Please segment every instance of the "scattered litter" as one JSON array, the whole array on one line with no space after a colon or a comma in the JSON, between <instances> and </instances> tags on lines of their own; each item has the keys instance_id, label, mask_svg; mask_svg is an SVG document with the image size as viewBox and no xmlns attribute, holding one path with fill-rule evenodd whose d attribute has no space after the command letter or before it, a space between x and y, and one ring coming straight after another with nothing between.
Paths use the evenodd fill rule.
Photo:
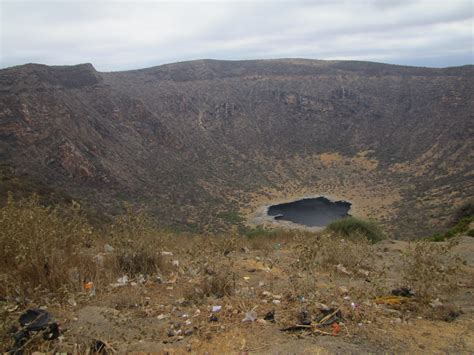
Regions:
<instances>
[{"instance_id":1,"label":"scattered litter","mask_svg":"<svg viewBox=\"0 0 474 355\"><path fill-rule=\"evenodd\" d=\"M198 317L201 313L200 309L197 309L194 314L193 317Z\"/></svg>"},{"instance_id":2,"label":"scattered litter","mask_svg":"<svg viewBox=\"0 0 474 355\"><path fill-rule=\"evenodd\" d=\"M58 338L60 335L59 325L53 321L51 314L44 310L40 309L29 309L19 317L19 322L22 328L12 335L15 342L12 349L8 352L14 354L21 353L22 348L29 340L33 334L31 333L38 333L42 335L43 340L52 340Z\"/></svg>"},{"instance_id":3,"label":"scattered litter","mask_svg":"<svg viewBox=\"0 0 474 355\"><path fill-rule=\"evenodd\" d=\"M262 294L262 296L267 297L271 297L272 295L272 293L268 291L263 291Z\"/></svg>"},{"instance_id":4,"label":"scattered litter","mask_svg":"<svg viewBox=\"0 0 474 355\"><path fill-rule=\"evenodd\" d=\"M166 251L162 251L161 254L163 256L173 256L173 253L171 252Z\"/></svg>"},{"instance_id":5,"label":"scattered litter","mask_svg":"<svg viewBox=\"0 0 474 355\"><path fill-rule=\"evenodd\" d=\"M129 281L129 280L128 276L125 275L117 279L117 283L119 284L126 285Z\"/></svg>"},{"instance_id":6,"label":"scattered litter","mask_svg":"<svg viewBox=\"0 0 474 355\"><path fill-rule=\"evenodd\" d=\"M173 260L172 263L173 266L175 267L179 267L179 260Z\"/></svg>"},{"instance_id":7,"label":"scattered litter","mask_svg":"<svg viewBox=\"0 0 474 355\"><path fill-rule=\"evenodd\" d=\"M113 347L106 342L101 340L95 339L97 340L93 340L93 342L90 348L90 351L94 354L102 354L115 353L116 351Z\"/></svg>"},{"instance_id":8,"label":"scattered litter","mask_svg":"<svg viewBox=\"0 0 474 355\"><path fill-rule=\"evenodd\" d=\"M261 281L260 280L258 286L260 287L264 287L265 286L265 282Z\"/></svg>"},{"instance_id":9,"label":"scattered litter","mask_svg":"<svg viewBox=\"0 0 474 355\"><path fill-rule=\"evenodd\" d=\"M273 322L275 322L275 310L270 310L272 311L267 312L264 317L263 319L266 321Z\"/></svg>"},{"instance_id":10,"label":"scattered litter","mask_svg":"<svg viewBox=\"0 0 474 355\"><path fill-rule=\"evenodd\" d=\"M461 314L462 312L455 310L449 310L442 318L443 321L447 322L451 322L458 318Z\"/></svg>"},{"instance_id":11,"label":"scattered litter","mask_svg":"<svg viewBox=\"0 0 474 355\"><path fill-rule=\"evenodd\" d=\"M211 322L218 322L218 317L214 314L212 314L209 320Z\"/></svg>"},{"instance_id":12,"label":"scattered litter","mask_svg":"<svg viewBox=\"0 0 474 355\"><path fill-rule=\"evenodd\" d=\"M308 331L313 334L328 335L333 336L337 336L341 329L338 323L342 320L342 314L339 308L335 309L331 309L328 311L324 311L315 319L316 323L306 324L298 324L287 327L279 330L284 331L299 331L304 330ZM307 314L303 310L299 315L299 321L302 322L308 323L309 314ZM326 327L331 326L333 330L332 333L319 329L321 327Z\"/></svg>"},{"instance_id":13,"label":"scattered litter","mask_svg":"<svg viewBox=\"0 0 474 355\"><path fill-rule=\"evenodd\" d=\"M379 297L375 299L375 303L378 304L393 305L397 305L405 302L409 300L405 297L397 296L382 296L384 297Z\"/></svg>"},{"instance_id":14,"label":"scattered litter","mask_svg":"<svg viewBox=\"0 0 474 355\"><path fill-rule=\"evenodd\" d=\"M303 310L298 313L298 318L299 324L304 325L311 325L312 321L311 322L311 317L308 311L307 310Z\"/></svg>"},{"instance_id":15,"label":"scattered litter","mask_svg":"<svg viewBox=\"0 0 474 355\"><path fill-rule=\"evenodd\" d=\"M254 322L257 318L257 314L256 312L252 310L253 311L246 312L244 319L243 318L242 322Z\"/></svg>"},{"instance_id":16,"label":"scattered litter","mask_svg":"<svg viewBox=\"0 0 474 355\"><path fill-rule=\"evenodd\" d=\"M406 287L400 287L402 288L395 289L391 291L391 294L395 296L410 297L416 296L415 295L415 294L410 288Z\"/></svg>"},{"instance_id":17,"label":"scattered litter","mask_svg":"<svg viewBox=\"0 0 474 355\"><path fill-rule=\"evenodd\" d=\"M159 320L162 320L168 318L169 316L170 315L161 314L157 316L158 321Z\"/></svg>"},{"instance_id":18,"label":"scattered litter","mask_svg":"<svg viewBox=\"0 0 474 355\"><path fill-rule=\"evenodd\" d=\"M217 306L212 306L212 311L213 313L220 312L222 308L223 307L219 305Z\"/></svg>"},{"instance_id":19,"label":"scattered litter","mask_svg":"<svg viewBox=\"0 0 474 355\"><path fill-rule=\"evenodd\" d=\"M104 252L109 253L113 252L114 251L114 247L109 244L105 244L104 247Z\"/></svg>"},{"instance_id":20,"label":"scattered litter","mask_svg":"<svg viewBox=\"0 0 474 355\"><path fill-rule=\"evenodd\" d=\"M340 325L337 323L333 323L331 326L331 327L333 330L332 334L333 336L337 336L340 333L341 329Z\"/></svg>"},{"instance_id":21,"label":"scattered litter","mask_svg":"<svg viewBox=\"0 0 474 355\"><path fill-rule=\"evenodd\" d=\"M250 279L250 277L249 276L245 276L242 278L246 281L249 281Z\"/></svg>"},{"instance_id":22,"label":"scattered litter","mask_svg":"<svg viewBox=\"0 0 474 355\"><path fill-rule=\"evenodd\" d=\"M271 302L276 305L282 304L281 303L281 301L277 299L275 299Z\"/></svg>"},{"instance_id":23,"label":"scattered litter","mask_svg":"<svg viewBox=\"0 0 474 355\"><path fill-rule=\"evenodd\" d=\"M338 307L338 309L330 308L329 310L325 311L321 311L321 314L317 317L316 318L318 325L323 326L323 327L328 326L336 322L342 321L342 313Z\"/></svg>"}]
</instances>

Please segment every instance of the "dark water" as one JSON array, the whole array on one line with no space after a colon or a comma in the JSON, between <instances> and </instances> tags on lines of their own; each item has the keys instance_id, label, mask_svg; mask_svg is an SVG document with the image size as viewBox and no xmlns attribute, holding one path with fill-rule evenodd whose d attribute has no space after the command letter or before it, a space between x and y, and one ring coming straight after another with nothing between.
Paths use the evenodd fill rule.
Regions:
<instances>
[{"instance_id":1,"label":"dark water","mask_svg":"<svg viewBox=\"0 0 474 355\"><path fill-rule=\"evenodd\" d=\"M347 216L351 206L351 203L344 201L339 201L333 202L323 197L316 198L308 198L282 204L270 206L268 210L268 216L274 216L276 220L284 220L312 227L323 227L335 220L340 219Z\"/></svg>"}]
</instances>

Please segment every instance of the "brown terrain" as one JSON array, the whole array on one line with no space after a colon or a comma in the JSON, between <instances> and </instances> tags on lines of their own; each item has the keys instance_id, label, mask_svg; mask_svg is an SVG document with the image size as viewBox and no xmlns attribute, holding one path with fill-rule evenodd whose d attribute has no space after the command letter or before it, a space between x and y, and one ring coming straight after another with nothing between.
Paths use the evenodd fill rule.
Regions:
<instances>
[{"instance_id":1,"label":"brown terrain","mask_svg":"<svg viewBox=\"0 0 474 355\"><path fill-rule=\"evenodd\" d=\"M365 62L297 60L231 61L200 60L125 72L99 73L89 63L65 68L31 64L0 70L0 156L3 174L1 191L53 189L57 195L76 200L107 215L121 211L124 201L145 206L167 227L196 231L225 231L233 222L221 216L237 214L252 226L252 216L260 205L310 195L327 195L349 199L354 202L353 211L357 216L376 218L398 239L421 237L443 228L450 214L473 195L473 66L439 69L408 67Z\"/></svg>"},{"instance_id":2,"label":"brown terrain","mask_svg":"<svg viewBox=\"0 0 474 355\"><path fill-rule=\"evenodd\" d=\"M474 203L474 171L473 66L437 69L398 66L367 62L286 59L254 61L191 61L126 72L100 73L91 64L51 67L34 63L0 70L0 352L98 354L126 353L273 354L357 353L474 353ZM348 231L340 225L316 231L267 219L264 206L319 195L352 201L351 215L379 222L383 232L372 222L360 221ZM49 325L36 330L20 321L26 310L52 315Z\"/></svg>"}]
</instances>

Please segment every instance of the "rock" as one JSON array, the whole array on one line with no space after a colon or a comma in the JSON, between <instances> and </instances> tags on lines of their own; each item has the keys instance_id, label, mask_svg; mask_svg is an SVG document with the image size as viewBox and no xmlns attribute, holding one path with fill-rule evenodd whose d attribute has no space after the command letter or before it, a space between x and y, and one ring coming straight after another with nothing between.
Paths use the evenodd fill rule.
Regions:
<instances>
[{"instance_id":1,"label":"rock","mask_svg":"<svg viewBox=\"0 0 474 355\"><path fill-rule=\"evenodd\" d=\"M340 286L339 289L339 291L343 294L347 294L349 293L349 289L348 288L344 286Z\"/></svg>"},{"instance_id":2,"label":"rock","mask_svg":"<svg viewBox=\"0 0 474 355\"><path fill-rule=\"evenodd\" d=\"M440 298L438 298L434 300L430 303L429 303L432 308L436 308L444 306L443 305L443 303L438 299Z\"/></svg>"},{"instance_id":3,"label":"rock","mask_svg":"<svg viewBox=\"0 0 474 355\"><path fill-rule=\"evenodd\" d=\"M74 298L69 298L67 301L70 306L75 307L77 306L77 303Z\"/></svg>"},{"instance_id":4,"label":"rock","mask_svg":"<svg viewBox=\"0 0 474 355\"><path fill-rule=\"evenodd\" d=\"M347 275L351 275L351 271L350 273L342 264L338 264L336 267L337 270L341 273Z\"/></svg>"},{"instance_id":5,"label":"rock","mask_svg":"<svg viewBox=\"0 0 474 355\"><path fill-rule=\"evenodd\" d=\"M114 251L114 247L109 244L105 244L104 247L104 252L109 253L113 252Z\"/></svg>"},{"instance_id":6,"label":"rock","mask_svg":"<svg viewBox=\"0 0 474 355\"><path fill-rule=\"evenodd\" d=\"M322 303L318 303L317 302L316 307L322 311L326 311L326 312L330 310L330 309L331 308L326 305Z\"/></svg>"}]
</instances>

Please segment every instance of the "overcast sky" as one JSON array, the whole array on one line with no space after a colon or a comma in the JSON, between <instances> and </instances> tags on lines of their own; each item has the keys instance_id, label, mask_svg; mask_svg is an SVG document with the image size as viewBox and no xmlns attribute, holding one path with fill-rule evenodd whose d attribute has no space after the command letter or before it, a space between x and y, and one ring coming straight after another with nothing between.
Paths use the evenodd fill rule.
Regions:
<instances>
[{"instance_id":1,"label":"overcast sky","mask_svg":"<svg viewBox=\"0 0 474 355\"><path fill-rule=\"evenodd\" d=\"M413 0L402 1L383 0L243 1L172 1L130 0L126 1L98 0L89 1L73 0L0 0L1 23L0 32L0 68L32 62L57 65L91 62L100 72L140 68L178 61L207 58L224 59L302 58L366 60L399 64L440 67L473 64L473 0Z\"/></svg>"}]
</instances>

